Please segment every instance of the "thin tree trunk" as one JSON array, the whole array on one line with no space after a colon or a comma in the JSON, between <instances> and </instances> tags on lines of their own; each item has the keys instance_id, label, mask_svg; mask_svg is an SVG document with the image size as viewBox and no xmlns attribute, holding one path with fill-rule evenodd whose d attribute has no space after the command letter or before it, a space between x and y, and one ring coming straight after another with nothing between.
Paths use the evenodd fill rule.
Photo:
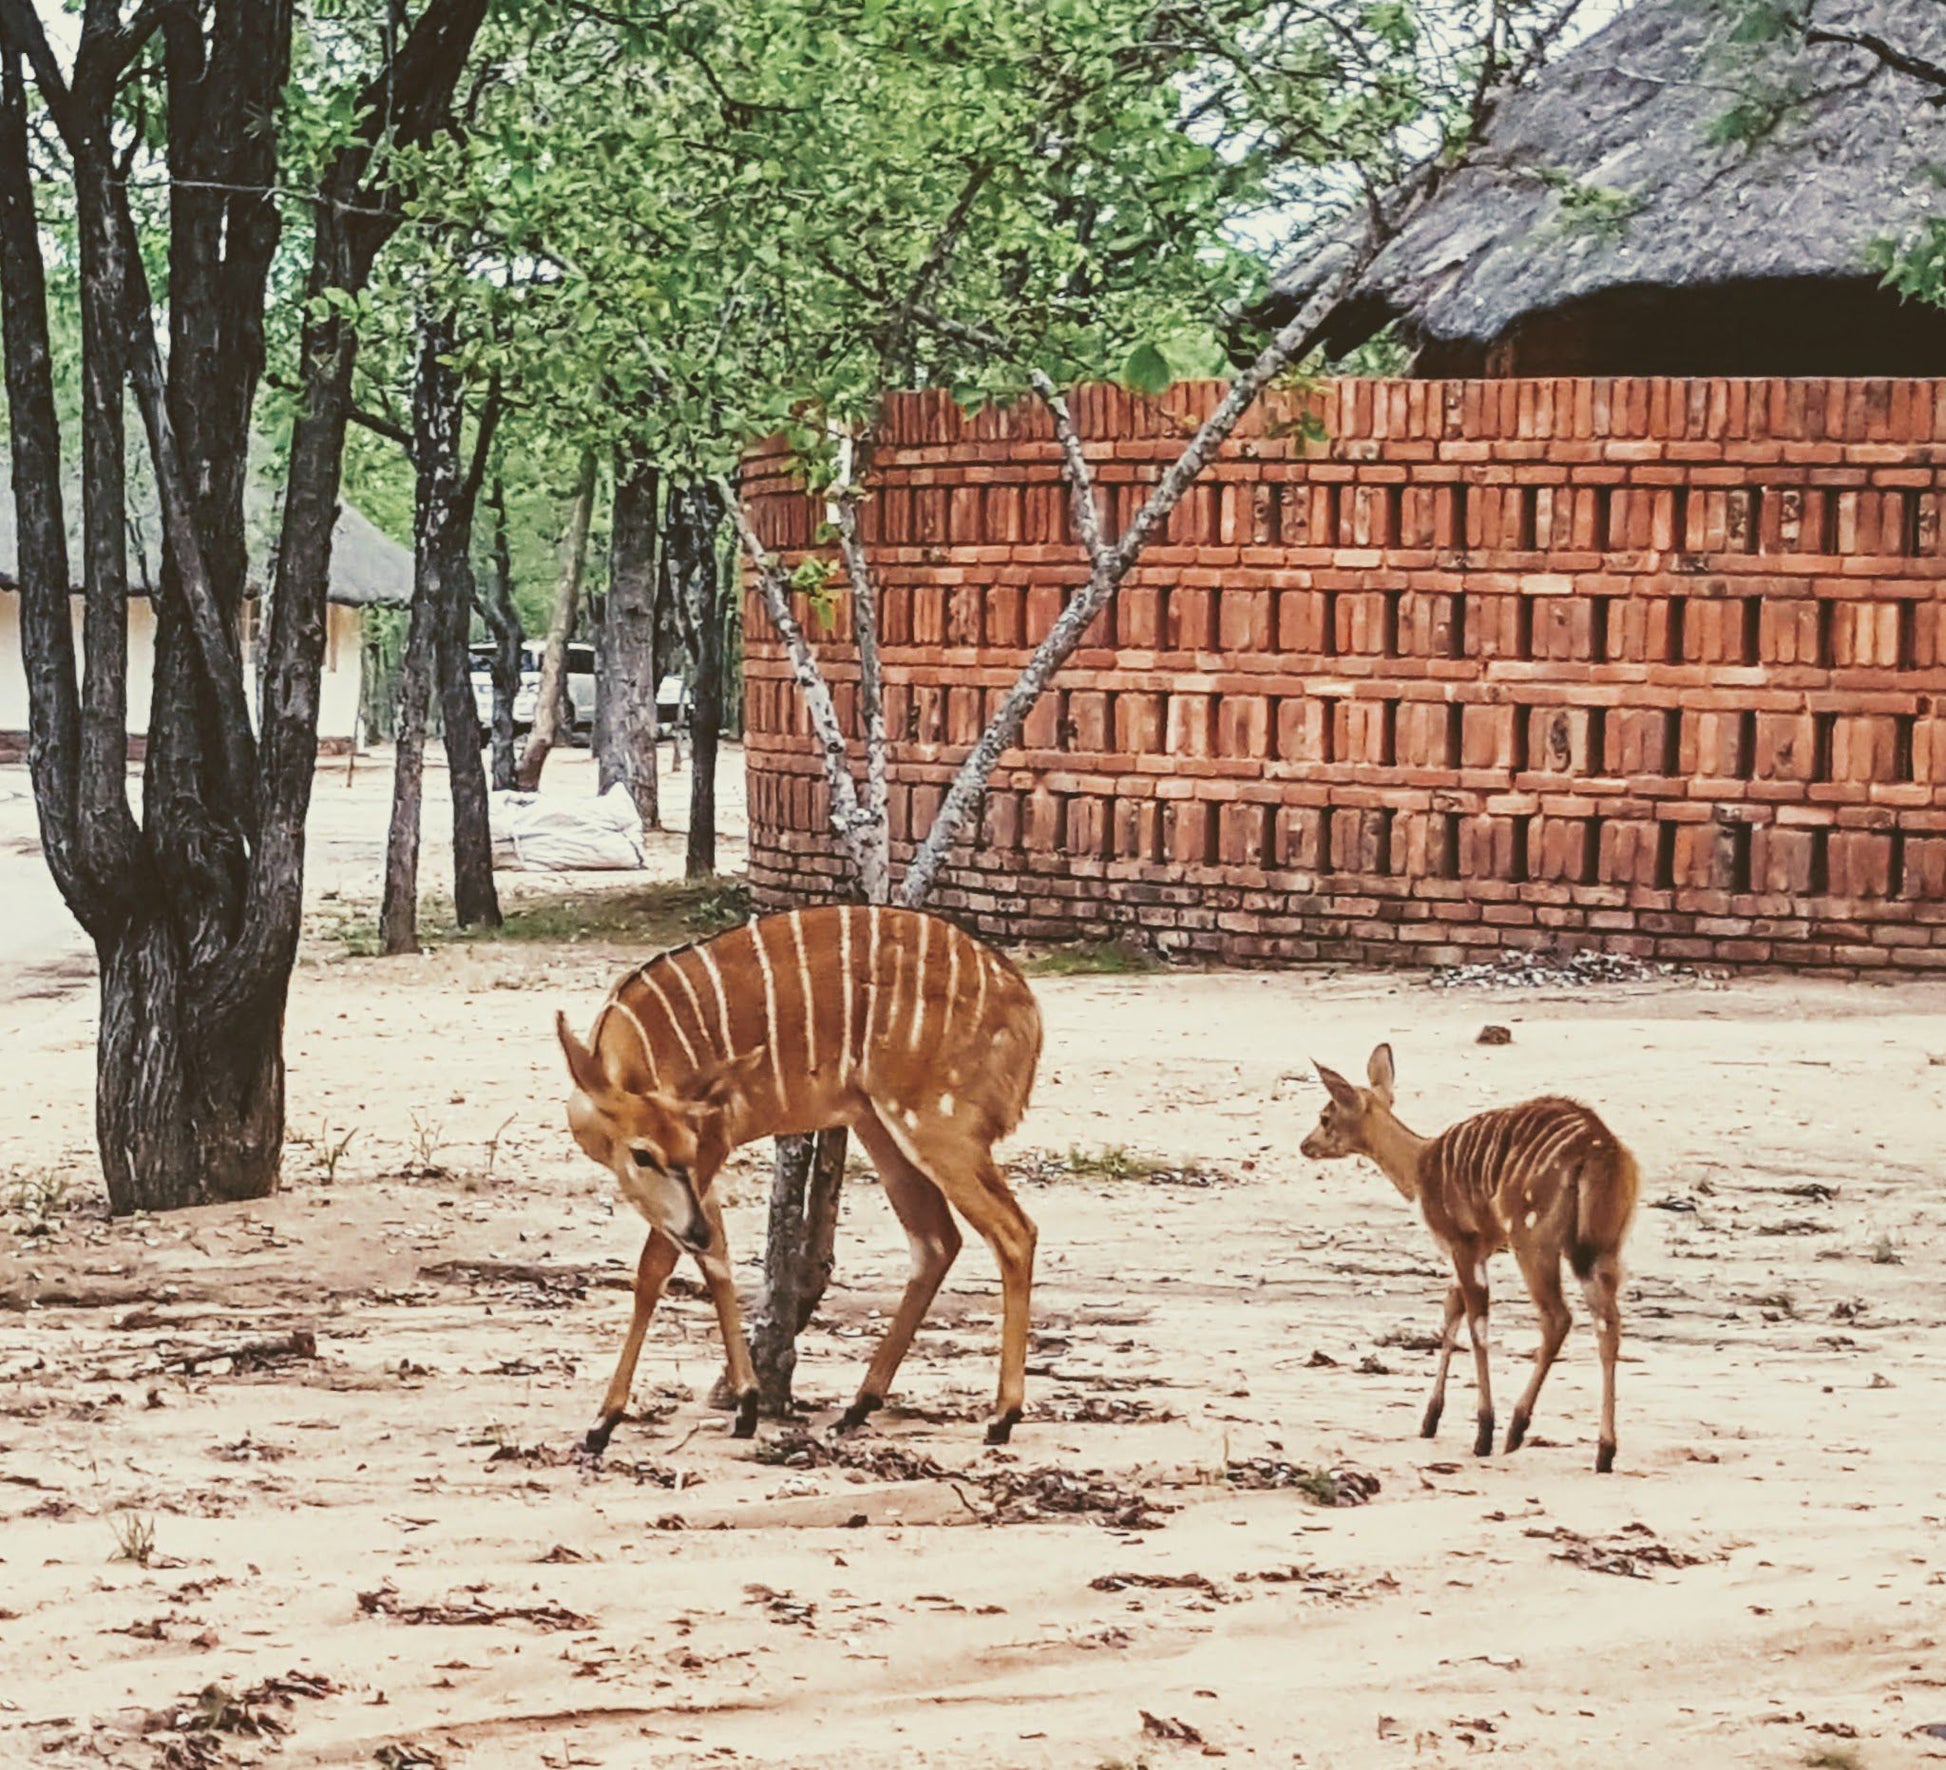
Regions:
<instances>
[{"instance_id":1,"label":"thin tree trunk","mask_svg":"<svg viewBox=\"0 0 1946 1770\"><path fill-rule=\"evenodd\" d=\"M716 775L724 712L724 573L718 556L717 533L724 512L715 487L699 481L688 488L683 501L689 506L688 532L694 536L678 606L691 659L689 714L691 742L691 806L686 854L686 877L693 879L708 877L716 872Z\"/></svg>"},{"instance_id":2,"label":"thin tree trunk","mask_svg":"<svg viewBox=\"0 0 1946 1770\"><path fill-rule=\"evenodd\" d=\"M489 499L493 517L491 592L478 600L480 611L495 645L490 670L493 698L491 729L492 785L495 790L511 789L515 786L517 761L513 709L519 686L523 634L513 598L511 553L503 482L496 473Z\"/></svg>"},{"instance_id":3,"label":"thin tree trunk","mask_svg":"<svg viewBox=\"0 0 1946 1770\"><path fill-rule=\"evenodd\" d=\"M829 1280L833 1266L836 1226L848 1137L842 1126L813 1135L778 1139L767 1226L764 1303L751 1337L752 1358L759 1376L760 1405L769 1417L789 1417L793 1410L792 1388L796 1361L796 1341L808 1324Z\"/></svg>"},{"instance_id":4,"label":"thin tree trunk","mask_svg":"<svg viewBox=\"0 0 1946 1770\"><path fill-rule=\"evenodd\" d=\"M395 720L395 771L380 921L380 948L387 957L417 952L418 866L423 809L424 752L440 615L436 568L422 541L415 558L415 585L406 646L398 678Z\"/></svg>"},{"instance_id":5,"label":"thin tree trunk","mask_svg":"<svg viewBox=\"0 0 1946 1770\"><path fill-rule=\"evenodd\" d=\"M645 829L660 829L655 636L659 473L640 452L618 450L611 534L609 583L598 642L597 725L596 740L602 792L619 783L628 786Z\"/></svg>"},{"instance_id":6,"label":"thin tree trunk","mask_svg":"<svg viewBox=\"0 0 1946 1770\"><path fill-rule=\"evenodd\" d=\"M549 753L560 739L567 698L567 650L577 619L591 523L596 476L596 459L593 450L583 451L566 534L563 540L554 606L538 689L534 720L517 773L516 784L524 791L536 791Z\"/></svg>"},{"instance_id":7,"label":"thin tree trunk","mask_svg":"<svg viewBox=\"0 0 1946 1770\"><path fill-rule=\"evenodd\" d=\"M463 384L449 361L454 342L450 320L429 323L422 355L418 404L426 413L416 424L435 469L431 495L439 514L431 539L437 566L436 668L451 799L455 918L460 927L499 927L502 919L494 878L486 783L470 675L469 638L476 587L471 558L476 499L502 408L498 380L485 396L479 415L471 465L462 473L460 446L464 405Z\"/></svg>"}]
</instances>

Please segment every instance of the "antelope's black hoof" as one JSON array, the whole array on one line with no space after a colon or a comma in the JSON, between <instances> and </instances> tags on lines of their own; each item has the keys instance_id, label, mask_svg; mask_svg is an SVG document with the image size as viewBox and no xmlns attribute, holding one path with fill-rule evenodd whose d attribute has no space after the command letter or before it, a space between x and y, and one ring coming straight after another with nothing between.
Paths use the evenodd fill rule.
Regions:
<instances>
[{"instance_id":1,"label":"antelope's black hoof","mask_svg":"<svg viewBox=\"0 0 1946 1770\"><path fill-rule=\"evenodd\" d=\"M759 1396L757 1390L749 1390L741 1393L737 1398L732 1436L737 1439L749 1439L755 1436L758 1416Z\"/></svg>"},{"instance_id":2,"label":"antelope's black hoof","mask_svg":"<svg viewBox=\"0 0 1946 1770\"><path fill-rule=\"evenodd\" d=\"M1423 1438L1430 1439L1436 1437L1443 1410L1441 1404L1433 1404L1428 1406L1423 1419L1420 1434Z\"/></svg>"},{"instance_id":3,"label":"antelope's black hoof","mask_svg":"<svg viewBox=\"0 0 1946 1770\"><path fill-rule=\"evenodd\" d=\"M834 1430L841 1435L855 1432L864 1426L872 1414L880 1410L884 1404L883 1397L862 1392L843 1413L835 1424Z\"/></svg>"},{"instance_id":4,"label":"antelope's black hoof","mask_svg":"<svg viewBox=\"0 0 1946 1770\"><path fill-rule=\"evenodd\" d=\"M1595 1472L1604 1474L1612 1472L1616 1453L1616 1445L1611 1442L1604 1442L1599 1445Z\"/></svg>"},{"instance_id":5,"label":"antelope's black hoof","mask_svg":"<svg viewBox=\"0 0 1946 1770\"><path fill-rule=\"evenodd\" d=\"M1517 1413L1510 1424L1505 1446L1506 1453L1510 1454L1518 1450L1523 1442L1530 1422L1528 1416Z\"/></svg>"},{"instance_id":6,"label":"antelope's black hoof","mask_svg":"<svg viewBox=\"0 0 1946 1770\"><path fill-rule=\"evenodd\" d=\"M1494 1416L1489 1412L1479 1416L1478 1431L1473 1453L1478 1457L1486 1457L1492 1455L1495 1430Z\"/></svg>"},{"instance_id":7,"label":"antelope's black hoof","mask_svg":"<svg viewBox=\"0 0 1946 1770\"><path fill-rule=\"evenodd\" d=\"M1021 1409L1012 1408L988 1421L985 1433L985 1443L989 1445L1003 1445L1009 1442L1013 1428L1021 1419Z\"/></svg>"},{"instance_id":8,"label":"antelope's black hoof","mask_svg":"<svg viewBox=\"0 0 1946 1770\"><path fill-rule=\"evenodd\" d=\"M584 1456L599 1457L605 1452L616 1426L619 1422L619 1416L599 1420L589 1428L583 1439L581 1449Z\"/></svg>"}]
</instances>

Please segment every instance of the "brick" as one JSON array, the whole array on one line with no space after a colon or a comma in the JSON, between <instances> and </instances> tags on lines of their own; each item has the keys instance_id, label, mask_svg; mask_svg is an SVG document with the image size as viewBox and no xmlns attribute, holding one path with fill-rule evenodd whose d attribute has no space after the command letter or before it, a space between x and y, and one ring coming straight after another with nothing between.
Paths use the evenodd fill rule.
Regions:
<instances>
[{"instance_id":1,"label":"brick","mask_svg":"<svg viewBox=\"0 0 1946 1770\"><path fill-rule=\"evenodd\" d=\"M1180 512L1028 722L940 886L940 906L992 935L1053 939L1135 925L1183 956L1260 964L1305 957L1411 963L1563 939L1710 962L1946 972L1946 586L1934 446L1946 439L1946 399L1933 383L1633 379L1339 384L1316 396L1334 441L1320 451L1255 421ZM1081 567L1043 413L1031 404L966 416L936 392L889 401L865 536L879 566L896 852L932 821L951 765L1073 591ZM752 893L763 906L839 895L845 879L804 706L760 607L745 587ZM1198 385L1151 404L1105 388L1076 394L1090 438L1104 449L1104 512L1122 522L1214 391ZM760 444L745 469L757 531L794 564L823 514ZM819 635L841 724L857 727L848 602Z\"/></svg>"}]
</instances>

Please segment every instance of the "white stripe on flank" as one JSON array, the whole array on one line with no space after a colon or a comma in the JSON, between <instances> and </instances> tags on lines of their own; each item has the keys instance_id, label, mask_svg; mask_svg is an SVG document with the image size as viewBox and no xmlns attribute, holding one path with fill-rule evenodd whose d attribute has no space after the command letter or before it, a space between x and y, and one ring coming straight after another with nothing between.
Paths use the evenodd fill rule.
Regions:
<instances>
[{"instance_id":1,"label":"white stripe on flank","mask_svg":"<svg viewBox=\"0 0 1946 1770\"><path fill-rule=\"evenodd\" d=\"M805 1033L804 1067L807 1073L815 1073L818 1066L813 1002L807 961L801 930L801 912L794 908L787 915L797 963L798 978L803 1006Z\"/></svg>"},{"instance_id":2,"label":"white stripe on flank","mask_svg":"<svg viewBox=\"0 0 1946 1770\"><path fill-rule=\"evenodd\" d=\"M974 941L978 987L975 1004L973 1037L983 1037L985 1027L984 1012L988 985L987 976L987 954L985 948Z\"/></svg>"},{"instance_id":3,"label":"white stripe on flank","mask_svg":"<svg viewBox=\"0 0 1946 1770\"><path fill-rule=\"evenodd\" d=\"M958 929L949 925L946 932L946 941L948 952L948 975L946 993L942 1008L942 1020L938 1040L940 1047L944 1049L957 996L960 960L959 945L965 937Z\"/></svg>"},{"instance_id":4,"label":"white stripe on flank","mask_svg":"<svg viewBox=\"0 0 1946 1770\"><path fill-rule=\"evenodd\" d=\"M682 954L672 954L668 960L668 968L680 984L696 1015L698 1026L698 1036L707 1047L710 1042L709 1028L700 997L688 979L681 962ZM715 1055L713 1049L710 1054Z\"/></svg>"},{"instance_id":5,"label":"white stripe on flank","mask_svg":"<svg viewBox=\"0 0 1946 1770\"><path fill-rule=\"evenodd\" d=\"M784 1088L778 1040L775 988L770 960L762 938L762 922L753 922L748 925L763 984L769 1057L779 1104L783 1099Z\"/></svg>"},{"instance_id":6,"label":"white stripe on flank","mask_svg":"<svg viewBox=\"0 0 1946 1770\"><path fill-rule=\"evenodd\" d=\"M851 1044L855 985L852 973L851 905L845 905L840 908L840 984L842 995L842 1029L839 1062L839 1082L841 1086L846 1082L853 1062Z\"/></svg>"},{"instance_id":7,"label":"white stripe on flank","mask_svg":"<svg viewBox=\"0 0 1946 1770\"><path fill-rule=\"evenodd\" d=\"M860 1074L869 1082L871 1078L871 1056L873 1048L873 1031L878 1009L880 990L878 973L880 929L880 905L870 905L868 916L869 932L867 976L867 1013L860 1046L859 1059Z\"/></svg>"},{"instance_id":8,"label":"white stripe on flank","mask_svg":"<svg viewBox=\"0 0 1946 1770\"><path fill-rule=\"evenodd\" d=\"M645 970L640 975L640 980L654 995L661 1006L665 1019L681 1045L693 1069L700 1066L695 1049L676 1016L673 1005L652 974Z\"/></svg>"},{"instance_id":9,"label":"white stripe on flank","mask_svg":"<svg viewBox=\"0 0 1946 1770\"><path fill-rule=\"evenodd\" d=\"M662 1070L656 1066L656 1045L648 1043L648 1033L634 1010L618 996L608 1007L621 1009L634 1029L634 1036L642 1042L642 1056L648 1059L648 1080L652 1083L662 1080Z\"/></svg>"},{"instance_id":10,"label":"white stripe on flank","mask_svg":"<svg viewBox=\"0 0 1946 1770\"><path fill-rule=\"evenodd\" d=\"M724 1049L725 1062L734 1058L735 1054L726 997L720 971L708 944L695 949L706 970L715 996Z\"/></svg>"},{"instance_id":11,"label":"white stripe on flank","mask_svg":"<svg viewBox=\"0 0 1946 1770\"><path fill-rule=\"evenodd\" d=\"M919 947L914 970L914 999L912 1025L909 1041L910 1047L915 1052L921 1049L926 1011L925 990L925 974L931 924L931 917L922 917L919 926Z\"/></svg>"}]
</instances>

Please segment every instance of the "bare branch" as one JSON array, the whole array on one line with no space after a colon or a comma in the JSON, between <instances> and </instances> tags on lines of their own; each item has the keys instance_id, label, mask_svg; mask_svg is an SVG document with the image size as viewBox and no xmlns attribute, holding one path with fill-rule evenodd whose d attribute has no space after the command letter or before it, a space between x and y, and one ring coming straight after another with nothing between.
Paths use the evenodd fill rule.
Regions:
<instances>
[{"instance_id":1,"label":"bare branch","mask_svg":"<svg viewBox=\"0 0 1946 1770\"><path fill-rule=\"evenodd\" d=\"M1806 29L1804 39L1807 44L1823 44L1860 48L1876 56L1885 66L1925 82L1941 90L1941 98L1934 102L1946 102L1946 66L1898 48L1876 33L1844 31L1814 27Z\"/></svg>"},{"instance_id":2,"label":"bare branch","mask_svg":"<svg viewBox=\"0 0 1946 1770\"><path fill-rule=\"evenodd\" d=\"M737 493L727 478L716 482L737 529L743 548L753 565L765 607L784 642L821 748L821 761L831 796L831 822L861 882L869 876L869 860L864 838L868 814L860 806L845 739L837 717L835 705L809 643L790 606L790 590L779 561L764 548Z\"/></svg>"},{"instance_id":3,"label":"bare branch","mask_svg":"<svg viewBox=\"0 0 1946 1770\"><path fill-rule=\"evenodd\" d=\"M1056 435L1064 455L1064 475L1067 480L1075 528L1092 566L1100 567L1109 561L1110 550L1103 535L1092 474L1065 399L1045 373L1037 369L1031 372L1030 381L1052 414Z\"/></svg>"},{"instance_id":4,"label":"bare branch","mask_svg":"<svg viewBox=\"0 0 1946 1770\"><path fill-rule=\"evenodd\" d=\"M889 902L890 873L886 727L883 708L883 669L879 646L879 626L876 588L859 534L857 487L848 483L831 501L841 554L853 592L853 616L860 671L860 715L866 749L866 790L863 811L869 863L860 880L868 902Z\"/></svg>"},{"instance_id":5,"label":"bare branch","mask_svg":"<svg viewBox=\"0 0 1946 1770\"><path fill-rule=\"evenodd\" d=\"M929 895L945 860L1003 754L1017 742L1027 716L1135 564L1147 542L1273 378L1315 349L1341 302L1376 251L1377 239L1369 235L1233 382L1221 402L1152 491L1117 542L1092 555L1090 577L1081 592L1070 599L960 767L932 825L909 864L900 891L900 902L916 908ZM1062 444L1071 473L1079 442Z\"/></svg>"}]
</instances>

